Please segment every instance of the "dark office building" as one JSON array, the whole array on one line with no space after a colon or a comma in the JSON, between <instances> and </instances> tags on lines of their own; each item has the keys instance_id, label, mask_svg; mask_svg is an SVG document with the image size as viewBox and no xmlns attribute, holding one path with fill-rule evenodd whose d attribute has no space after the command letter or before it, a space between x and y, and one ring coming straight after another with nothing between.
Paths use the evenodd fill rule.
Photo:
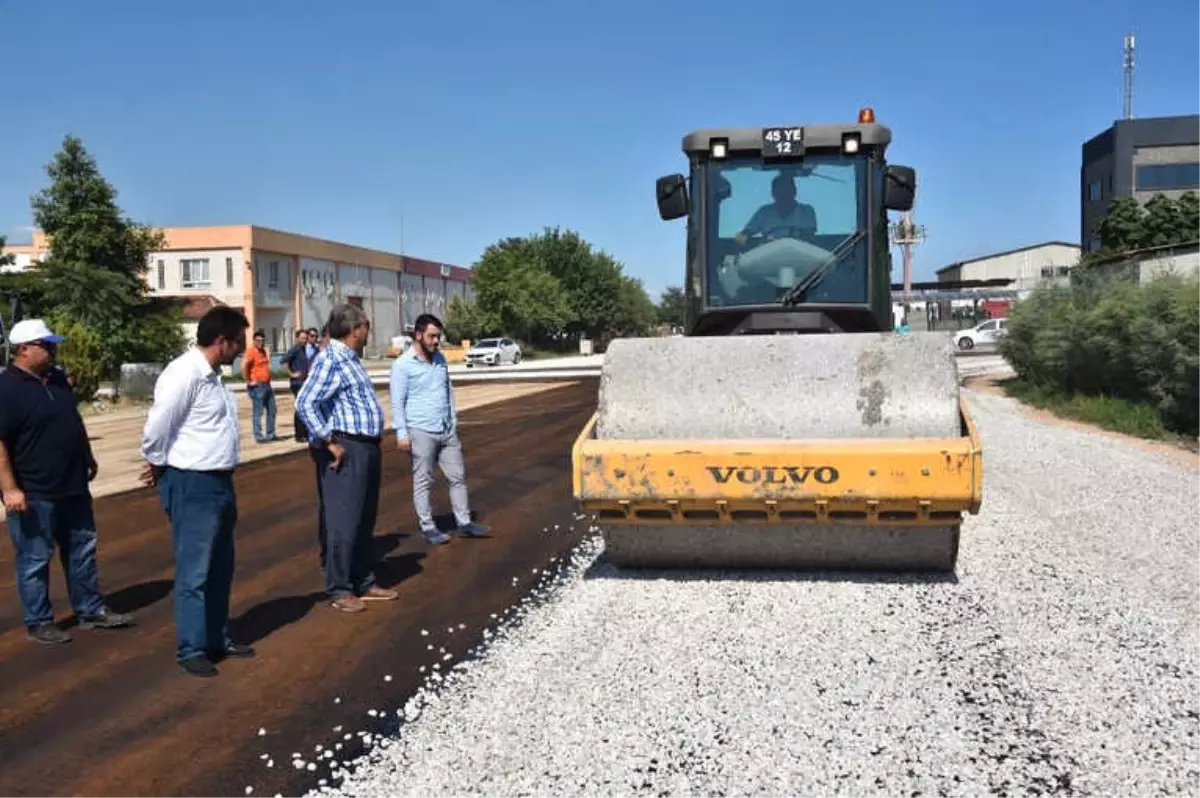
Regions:
<instances>
[{"instance_id":1,"label":"dark office building","mask_svg":"<svg viewBox=\"0 0 1200 798\"><path fill-rule=\"evenodd\" d=\"M1200 115L1120 120L1107 130L1084 143L1082 147L1081 190L1081 245L1084 251L1099 249L1099 226L1105 215L1110 199L1122 196L1134 196L1143 204L1159 192L1173 199L1188 190L1200 191Z\"/></svg>"}]
</instances>

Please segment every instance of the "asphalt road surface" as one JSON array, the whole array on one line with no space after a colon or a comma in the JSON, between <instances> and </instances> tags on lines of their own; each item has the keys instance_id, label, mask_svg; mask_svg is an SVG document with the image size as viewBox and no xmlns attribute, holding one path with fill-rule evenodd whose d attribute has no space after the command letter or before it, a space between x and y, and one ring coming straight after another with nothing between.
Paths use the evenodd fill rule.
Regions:
<instances>
[{"instance_id":1,"label":"asphalt road surface","mask_svg":"<svg viewBox=\"0 0 1200 798\"><path fill-rule=\"evenodd\" d=\"M116 610L134 612L139 626L124 630L68 630L76 639L65 646L40 646L27 640L15 592L11 545L0 556L0 795L246 795L298 794L316 786L323 773L293 766L292 752L317 759L316 746L336 747L339 759L353 755L370 729L386 730L389 720L367 713L399 706L418 688L431 655L441 655L445 669L452 665L529 590L588 527L577 527L570 483L570 445L596 405L597 381L587 380L461 414L473 508L479 520L492 526L492 537L479 540L456 538L449 546L429 547L416 531L408 459L386 442L377 546L384 558L378 570L381 584L399 589L399 602L373 603L362 615L342 615L326 606L318 560L314 466L304 451L243 466L236 477L240 515L232 615L236 637L257 647L256 659L222 662L218 679L189 678L175 665L170 532L156 494L145 489L96 500L102 587ZM51 594L60 620L70 612L57 562L51 572ZM444 480L435 487L435 512L448 508Z\"/></svg>"}]
</instances>

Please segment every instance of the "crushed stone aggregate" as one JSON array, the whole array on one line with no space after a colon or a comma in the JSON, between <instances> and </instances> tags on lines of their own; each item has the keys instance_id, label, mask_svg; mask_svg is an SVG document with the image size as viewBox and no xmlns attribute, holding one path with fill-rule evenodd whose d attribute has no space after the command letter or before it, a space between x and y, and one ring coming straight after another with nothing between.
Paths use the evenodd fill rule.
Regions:
<instances>
[{"instance_id":1,"label":"crushed stone aggregate","mask_svg":"<svg viewBox=\"0 0 1200 798\"><path fill-rule=\"evenodd\" d=\"M398 727L374 734L366 755L340 764L311 795L758 795L803 794L900 795L1164 795L1195 794L1200 783L1200 694L1197 673L1200 567L1196 470L1169 456L1107 435L1035 419L1005 396L966 393L985 445L983 512L965 522L958 571L952 578L920 575L671 572L621 573L598 558L604 544L591 535L561 563L547 565L532 592L486 631L468 657L442 675L432 669L416 696L380 714Z\"/></svg>"}]
</instances>

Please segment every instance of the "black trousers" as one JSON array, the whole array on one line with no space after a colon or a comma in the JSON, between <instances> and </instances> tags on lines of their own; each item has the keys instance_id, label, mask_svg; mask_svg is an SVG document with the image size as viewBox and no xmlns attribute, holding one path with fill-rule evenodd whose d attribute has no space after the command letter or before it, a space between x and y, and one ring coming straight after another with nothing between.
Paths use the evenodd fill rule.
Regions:
<instances>
[{"instance_id":1,"label":"black trousers","mask_svg":"<svg viewBox=\"0 0 1200 798\"><path fill-rule=\"evenodd\" d=\"M374 528L377 517L381 470L381 448L379 442L371 443L341 438L340 442L346 452L338 470L331 469L332 456L326 448L315 450L314 455L320 474L320 497L324 505L325 537L325 571L326 591L333 599L350 594L360 595L375 584L374 563Z\"/></svg>"},{"instance_id":2,"label":"black trousers","mask_svg":"<svg viewBox=\"0 0 1200 798\"><path fill-rule=\"evenodd\" d=\"M308 437L307 427L303 422L300 415L294 410L293 414L294 424L294 438L298 441L306 441ZM289 380L289 388L294 400L298 394L303 385L303 380Z\"/></svg>"}]
</instances>

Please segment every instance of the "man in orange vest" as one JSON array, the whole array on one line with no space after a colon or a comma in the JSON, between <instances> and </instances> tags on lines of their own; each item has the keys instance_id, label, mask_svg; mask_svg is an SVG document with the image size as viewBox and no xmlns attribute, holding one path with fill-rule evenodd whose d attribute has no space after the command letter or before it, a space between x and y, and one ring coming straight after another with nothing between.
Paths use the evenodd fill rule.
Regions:
<instances>
[{"instance_id":1,"label":"man in orange vest","mask_svg":"<svg viewBox=\"0 0 1200 798\"><path fill-rule=\"evenodd\" d=\"M263 330L256 330L253 339L253 345L246 350L242 366L248 394L252 402L252 424L255 441L262 443L278 440L275 431L276 405L271 384L271 369L270 358L265 349L265 336ZM260 419L261 412L265 409L267 419L267 435L263 437Z\"/></svg>"}]
</instances>

